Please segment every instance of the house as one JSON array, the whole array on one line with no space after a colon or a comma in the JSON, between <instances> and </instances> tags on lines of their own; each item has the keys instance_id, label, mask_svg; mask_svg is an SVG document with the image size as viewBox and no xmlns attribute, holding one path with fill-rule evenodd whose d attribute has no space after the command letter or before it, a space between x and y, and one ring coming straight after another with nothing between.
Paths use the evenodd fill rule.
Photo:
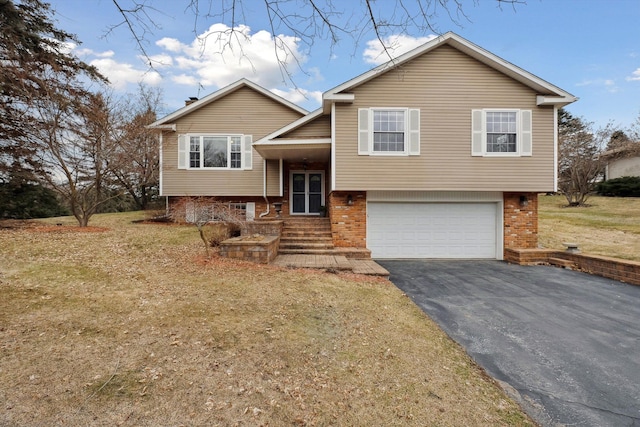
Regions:
<instances>
[{"instance_id":1,"label":"house","mask_svg":"<svg viewBox=\"0 0 640 427\"><path fill-rule=\"evenodd\" d=\"M317 215L326 205L334 247L369 248L372 258L479 258L502 259L507 248L537 248L537 194L557 191L557 109L577 100L573 95L508 62L453 33L447 33L407 53L325 92L320 109L309 113L249 81L243 79L158 120L152 126L161 132L161 194L167 196L170 204L184 196L211 196L246 209L248 218L274 218L274 204L281 206L283 218Z\"/></svg>"},{"instance_id":2,"label":"house","mask_svg":"<svg viewBox=\"0 0 640 427\"><path fill-rule=\"evenodd\" d=\"M640 143L636 143L626 147L607 151L602 154L606 162L605 173L605 179L607 180L619 178L626 176L631 176L640 177Z\"/></svg>"}]
</instances>

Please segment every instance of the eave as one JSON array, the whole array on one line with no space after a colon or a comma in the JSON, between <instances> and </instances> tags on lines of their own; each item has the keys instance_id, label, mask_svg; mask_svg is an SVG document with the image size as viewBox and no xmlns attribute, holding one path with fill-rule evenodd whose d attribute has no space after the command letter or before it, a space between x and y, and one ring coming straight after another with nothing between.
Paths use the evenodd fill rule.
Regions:
<instances>
[{"instance_id":1,"label":"eave","mask_svg":"<svg viewBox=\"0 0 640 427\"><path fill-rule=\"evenodd\" d=\"M331 149L331 138L312 138L310 139L290 139L264 140L260 144L256 143L253 146L264 159L271 160L284 160L291 161L324 162L329 161Z\"/></svg>"}]
</instances>

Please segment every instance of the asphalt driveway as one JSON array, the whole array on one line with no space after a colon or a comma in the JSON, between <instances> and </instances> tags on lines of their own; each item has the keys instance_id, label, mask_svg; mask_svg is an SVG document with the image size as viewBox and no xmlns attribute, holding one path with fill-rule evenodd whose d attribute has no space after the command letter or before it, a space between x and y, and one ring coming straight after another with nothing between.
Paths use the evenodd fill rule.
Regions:
<instances>
[{"instance_id":1,"label":"asphalt driveway","mask_svg":"<svg viewBox=\"0 0 640 427\"><path fill-rule=\"evenodd\" d=\"M390 280L401 289L456 341L463 346L473 359L504 386L536 421L546 426L566 425L589 426L640 426L640 286L634 286L578 272L543 266L519 266L497 261L385 260L377 262L390 271Z\"/></svg>"}]
</instances>

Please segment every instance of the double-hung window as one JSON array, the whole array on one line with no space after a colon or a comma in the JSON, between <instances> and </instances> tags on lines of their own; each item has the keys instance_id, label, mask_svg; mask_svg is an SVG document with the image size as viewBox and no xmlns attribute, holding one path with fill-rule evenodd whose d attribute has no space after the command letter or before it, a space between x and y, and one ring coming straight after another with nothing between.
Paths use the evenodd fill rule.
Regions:
<instances>
[{"instance_id":1,"label":"double-hung window","mask_svg":"<svg viewBox=\"0 0 640 427\"><path fill-rule=\"evenodd\" d=\"M484 110L472 110L472 156L532 156L532 110L500 109L486 109Z\"/></svg>"},{"instance_id":2,"label":"double-hung window","mask_svg":"<svg viewBox=\"0 0 640 427\"><path fill-rule=\"evenodd\" d=\"M179 135L178 140L178 159L179 169L251 169L252 159L252 139L250 135L211 135L190 134L186 135Z\"/></svg>"},{"instance_id":3,"label":"double-hung window","mask_svg":"<svg viewBox=\"0 0 640 427\"><path fill-rule=\"evenodd\" d=\"M420 110L404 108L360 108L358 112L358 155L420 155Z\"/></svg>"},{"instance_id":4,"label":"double-hung window","mask_svg":"<svg viewBox=\"0 0 640 427\"><path fill-rule=\"evenodd\" d=\"M406 110L373 110L373 153L405 153L405 148Z\"/></svg>"},{"instance_id":5,"label":"double-hung window","mask_svg":"<svg viewBox=\"0 0 640 427\"><path fill-rule=\"evenodd\" d=\"M517 112L513 111L496 112L490 111L486 113L486 149L487 153L517 153Z\"/></svg>"}]
</instances>

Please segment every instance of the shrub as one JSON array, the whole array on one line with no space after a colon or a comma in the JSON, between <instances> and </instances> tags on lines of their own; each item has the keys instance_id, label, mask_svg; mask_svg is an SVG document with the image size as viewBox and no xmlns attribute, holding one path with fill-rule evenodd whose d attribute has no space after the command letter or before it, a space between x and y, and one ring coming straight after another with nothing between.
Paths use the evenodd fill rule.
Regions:
<instances>
[{"instance_id":1,"label":"shrub","mask_svg":"<svg viewBox=\"0 0 640 427\"><path fill-rule=\"evenodd\" d=\"M221 242L231 237L235 237L240 235L240 229L232 224L224 222L208 222L203 228L203 232L208 243L210 247L215 247L219 246Z\"/></svg>"},{"instance_id":2,"label":"shrub","mask_svg":"<svg viewBox=\"0 0 640 427\"><path fill-rule=\"evenodd\" d=\"M598 194L611 197L640 197L640 177L627 176L609 180L598 184L597 189Z\"/></svg>"}]
</instances>

